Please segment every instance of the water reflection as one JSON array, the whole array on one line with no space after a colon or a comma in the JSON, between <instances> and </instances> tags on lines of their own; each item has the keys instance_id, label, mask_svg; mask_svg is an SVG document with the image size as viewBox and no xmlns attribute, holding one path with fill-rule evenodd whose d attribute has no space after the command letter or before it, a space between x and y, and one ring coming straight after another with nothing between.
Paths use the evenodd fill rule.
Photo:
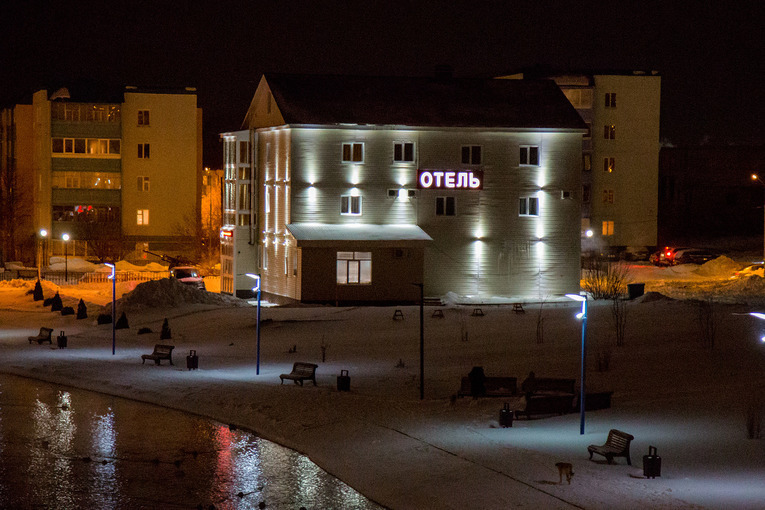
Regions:
<instances>
[{"instance_id":1,"label":"water reflection","mask_svg":"<svg viewBox=\"0 0 765 510\"><path fill-rule=\"evenodd\" d=\"M239 430L232 430L227 426L163 408L78 390L68 390L35 381L0 375L0 508L81 509L183 508L250 509L265 501L267 508L342 508L375 509L380 508L297 453Z\"/></svg>"}]
</instances>

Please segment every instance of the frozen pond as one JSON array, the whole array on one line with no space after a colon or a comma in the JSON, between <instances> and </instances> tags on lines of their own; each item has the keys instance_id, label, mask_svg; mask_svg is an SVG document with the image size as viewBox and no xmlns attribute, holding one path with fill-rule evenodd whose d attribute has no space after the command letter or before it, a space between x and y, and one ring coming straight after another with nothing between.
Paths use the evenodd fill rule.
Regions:
<instances>
[{"instance_id":1,"label":"frozen pond","mask_svg":"<svg viewBox=\"0 0 765 510\"><path fill-rule=\"evenodd\" d=\"M182 508L251 509L265 503L265 508L292 509L328 509L333 508L382 509L315 465L305 456L245 432L199 417L151 405L85 391L65 388L28 379L0 375L0 508L81 509L165 509Z\"/></svg>"}]
</instances>

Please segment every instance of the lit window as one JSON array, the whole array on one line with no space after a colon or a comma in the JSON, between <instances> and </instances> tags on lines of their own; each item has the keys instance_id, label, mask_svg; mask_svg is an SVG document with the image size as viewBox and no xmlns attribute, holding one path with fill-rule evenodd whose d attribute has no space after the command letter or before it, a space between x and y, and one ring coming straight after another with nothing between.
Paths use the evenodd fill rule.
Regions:
<instances>
[{"instance_id":1,"label":"lit window","mask_svg":"<svg viewBox=\"0 0 765 510\"><path fill-rule=\"evenodd\" d=\"M138 150L137 154L139 159L149 159L150 155L150 144L146 143L147 144L138 144Z\"/></svg>"},{"instance_id":2,"label":"lit window","mask_svg":"<svg viewBox=\"0 0 765 510\"><path fill-rule=\"evenodd\" d=\"M615 139L615 125L605 125L604 128L604 139Z\"/></svg>"},{"instance_id":3,"label":"lit window","mask_svg":"<svg viewBox=\"0 0 765 510\"><path fill-rule=\"evenodd\" d=\"M141 126L149 126L150 124L149 110L138 110L138 125Z\"/></svg>"},{"instance_id":4,"label":"lit window","mask_svg":"<svg viewBox=\"0 0 765 510\"><path fill-rule=\"evenodd\" d=\"M610 108L615 108L616 106L616 93L605 93L605 107Z\"/></svg>"},{"instance_id":5,"label":"lit window","mask_svg":"<svg viewBox=\"0 0 765 510\"><path fill-rule=\"evenodd\" d=\"M520 146L520 165L528 165L539 166L539 150L538 146Z\"/></svg>"},{"instance_id":6,"label":"lit window","mask_svg":"<svg viewBox=\"0 0 765 510\"><path fill-rule=\"evenodd\" d=\"M361 202L362 204L362 196L353 196L347 195L341 197L341 215L361 215L362 211Z\"/></svg>"},{"instance_id":7,"label":"lit window","mask_svg":"<svg viewBox=\"0 0 765 510\"><path fill-rule=\"evenodd\" d=\"M578 109L588 109L592 107L592 89L567 89L563 91L566 96L574 107Z\"/></svg>"},{"instance_id":8,"label":"lit window","mask_svg":"<svg viewBox=\"0 0 765 510\"><path fill-rule=\"evenodd\" d=\"M603 164L603 168L604 172L610 173L614 172L615 168L615 158L611 157L609 158L604 158Z\"/></svg>"},{"instance_id":9,"label":"lit window","mask_svg":"<svg viewBox=\"0 0 765 510\"><path fill-rule=\"evenodd\" d=\"M481 150L481 146L475 145L470 146L462 146L461 153L461 160L462 164L477 165L481 164L482 160Z\"/></svg>"},{"instance_id":10,"label":"lit window","mask_svg":"<svg viewBox=\"0 0 765 510\"><path fill-rule=\"evenodd\" d=\"M337 252L337 285L356 284L371 284L372 278L371 268L372 262L371 252Z\"/></svg>"},{"instance_id":11,"label":"lit window","mask_svg":"<svg viewBox=\"0 0 765 510\"><path fill-rule=\"evenodd\" d=\"M456 216L455 197L436 197L436 215L441 216Z\"/></svg>"},{"instance_id":12,"label":"lit window","mask_svg":"<svg viewBox=\"0 0 765 510\"><path fill-rule=\"evenodd\" d=\"M138 209L137 212L137 225L148 225L149 223L149 210L147 209Z\"/></svg>"},{"instance_id":13,"label":"lit window","mask_svg":"<svg viewBox=\"0 0 765 510\"><path fill-rule=\"evenodd\" d=\"M614 190L606 189L607 190L603 190L603 203L606 204L613 204L614 202Z\"/></svg>"},{"instance_id":14,"label":"lit window","mask_svg":"<svg viewBox=\"0 0 765 510\"><path fill-rule=\"evenodd\" d=\"M521 197L519 201L519 216L539 216L539 201L538 197Z\"/></svg>"},{"instance_id":15,"label":"lit window","mask_svg":"<svg viewBox=\"0 0 765 510\"><path fill-rule=\"evenodd\" d=\"M602 235L605 236L612 236L614 233L614 222L612 221L603 221L602 224Z\"/></svg>"},{"instance_id":16,"label":"lit window","mask_svg":"<svg viewBox=\"0 0 765 510\"><path fill-rule=\"evenodd\" d=\"M342 146L342 161L345 162L359 162L359 163L364 161L364 143L344 143Z\"/></svg>"},{"instance_id":17,"label":"lit window","mask_svg":"<svg viewBox=\"0 0 765 510\"><path fill-rule=\"evenodd\" d=\"M137 179L137 188L139 192L148 192L150 189L150 181L148 176L138 176Z\"/></svg>"},{"instance_id":18,"label":"lit window","mask_svg":"<svg viewBox=\"0 0 765 510\"><path fill-rule=\"evenodd\" d=\"M591 171L592 169L592 155L589 153L584 153L583 156L583 170L586 171Z\"/></svg>"},{"instance_id":19,"label":"lit window","mask_svg":"<svg viewBox=\"0 0 765 510\"><path fill-rule=\"evenodd\" d=\"M408 142L402 143L394 143L394 162L414 162L414 143Z\"/></svg>"}]
</instances>

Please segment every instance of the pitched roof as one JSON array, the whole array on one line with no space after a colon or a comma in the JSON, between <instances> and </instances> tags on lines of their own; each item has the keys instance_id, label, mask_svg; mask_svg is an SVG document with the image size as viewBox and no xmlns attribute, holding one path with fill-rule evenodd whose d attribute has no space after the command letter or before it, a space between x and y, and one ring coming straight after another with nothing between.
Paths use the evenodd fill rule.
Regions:
<instances>
[{"instance_id":1,"label":"pitched roof","mask_svg":"<svg viewBox=\"0 0 765 510\"><path fill-rule=\"evenodd\" d=\"M391 125L437 127L533 128L587 129L583 121L554 82L547 80L509 80L439 77L380 77L317 75L266 74L265 79L286 124L336 125L341 124L370 125Z\"/></svg>"}]
</instances>

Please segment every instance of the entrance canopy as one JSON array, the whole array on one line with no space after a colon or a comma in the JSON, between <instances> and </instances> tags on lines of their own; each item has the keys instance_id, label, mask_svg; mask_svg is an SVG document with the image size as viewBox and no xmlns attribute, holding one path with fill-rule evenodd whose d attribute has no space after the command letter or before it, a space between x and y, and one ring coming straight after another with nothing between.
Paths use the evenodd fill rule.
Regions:
<instances>
[{"instance_id":1,"label":"entrance canopy","mask_svg":"<svg viewBox=\"0 0 765 510\"><path fill-rule=\"evenodd\" d=\"M356 242L373 243L381 245L402 246L416 246L428 241L432 241L431 237L417 225L405 224L385 225L363 224L331 224L309 223L295 223L286 225L289 231L296 240L298 246L311 246L316 247L334 245L338 243Z\"/></svg>"}]
</instances>

